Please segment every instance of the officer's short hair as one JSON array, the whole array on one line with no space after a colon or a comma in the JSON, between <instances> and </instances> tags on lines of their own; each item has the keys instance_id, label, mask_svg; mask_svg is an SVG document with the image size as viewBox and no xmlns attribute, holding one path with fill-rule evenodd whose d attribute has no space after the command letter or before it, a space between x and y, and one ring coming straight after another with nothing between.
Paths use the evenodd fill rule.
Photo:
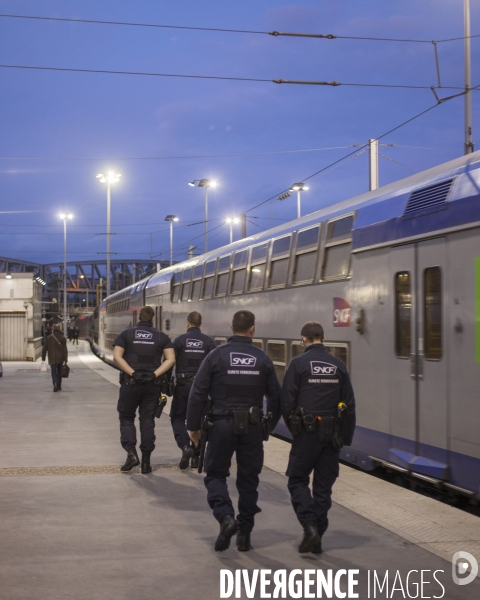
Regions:
<instances>
[{"instance_id":1,"label":"officer's short hair","mask_svg":"<svg viewBox=\"0 0 480 600\"><path fill-rule=\"evenodd\" d=\"M196 311L192 311L194 312L189 313L187 317L187 322L192 325L198 327L202 326L202 317L200 313Z\"/></svg>"},{"instance_id":2,"label":"officer's short hair","mask_svg":"<svg viewBox=\"0 0 480 600\"><path fill-rule=\"evenodd\" d=\"M61 324L54 324L53 326L53 330L56 331L61 331L62 329L62 328Z\"/></svg>"},{"instance_id":3,"label":"officer's short hair","mask_svg":"<svg viewBox=\"0 0 480 600\"><path fill-rule=\"evenodd\" d=\"M303 326L301 330L301 336L307 338L308 342L312 343L319 338L322 342L324 339L324 330L322 326L319 322L313 321L307 321Z\"/></svg>"},{"instance_id":4,"label":"officer's short hair","mask_svg":"<svg viewBox=\"0 0 480 600\"><path fill-rule=\"evenodd\" d=\"M242 310L235 313L233 317L232 324L232 328L233 332L244 333L248 332L250 328L255 325L255 315L251 312L247 310Z\"/></svg>"},{"instance_id":5,"label":"officer's short hair","mask_svg":"<svg viewBox=\"0 0 480 600\"><path fill-rule=\"evenodd\" d=\"M142 321L151 322L153 319L155 314L154 309L150 306L146 306L142 307L139 313L139 320Z\"/></svg>"}]
</instances>

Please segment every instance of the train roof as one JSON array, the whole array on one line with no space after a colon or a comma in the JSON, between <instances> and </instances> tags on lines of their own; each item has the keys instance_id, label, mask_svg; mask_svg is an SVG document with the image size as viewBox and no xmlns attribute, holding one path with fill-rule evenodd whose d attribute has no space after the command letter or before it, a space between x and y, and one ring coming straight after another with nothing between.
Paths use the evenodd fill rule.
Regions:
<instances>
[{"instance_id":1,"label":"train roof","mask_svg":"<svg viewBox=\"0 0 480 600\"><path fill-rule=\"evenodd\" d=\"M422 231L435 229L445 221L453 225L452 214L444 214L443 207L456 201L474 200L474 211L470 202L469 211L462 210L462 219L471 221L478 216L480 221L480 203L478 197L480 190L480 151L478 151L384 186L319 210L294 220L216 249L199 256L163 269L148 279L147 289L167 287L175 273L185 268L206 262L222 256L309 226L350 213L357 213L353 229L353 248L358 249L405 237L405 230L413 235L423 215ZM422 198L417 199L421 209L426 206L426 210L412 211L405 220L406 225L402 228L396 221L403 218L410 199L417 190L438 197L437 188L447 192L438 207L435 205L421 204ZM443 218L435 217L437 210Z\"/></svg>"}]
</instances>

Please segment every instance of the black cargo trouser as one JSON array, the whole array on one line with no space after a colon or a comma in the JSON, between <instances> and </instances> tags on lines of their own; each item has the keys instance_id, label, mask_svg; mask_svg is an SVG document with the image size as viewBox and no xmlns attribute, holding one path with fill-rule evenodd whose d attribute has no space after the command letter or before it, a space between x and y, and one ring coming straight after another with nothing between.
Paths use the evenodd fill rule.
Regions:
<instances>
[{"instance_id":1,"label":"black cargo trouser","mask_svg":"<svg viewBox=\"0 0 480 600\"><path fill-rule=\"evenodd\" d=\"M316 522L320 535L324 534L328 527L328 520L327 515L331 505L332 487L339 474L339 453L329 444L323 444L319 441L317 432L308 433L302 428L301 433L293 437L293 441L286 474L288 478L288 487L291 497L292 504L300 524L304 527L307 523ZM310 476L313 470L313 475L312 494L309 488Z\"/></svg>"},{"instance_id":2,"label":"black cargo trouser","mask_svg":"<svg viewBox=\"0 0 480 600\"><path fill-rule=\"evenodd\" d=\"M171 424L176 443L180 449L190 445L190 440L186 425L186 417L189 394L193 383L186 383L183 385L178 385L178 382L175 386L170 412Z\"/></svg>"},{"instance_id":3,"label":"black cargo trouser","mask_svg":"<svg viewBox=\"0 0 480 600\"><path fill-rule=\"evenodd\" d=\"M152 452L155 447L155 421L154 412L157 406L159 400L161 388L151 382L146 384L137 384L131 385L121 384L117 409L119 414L120 426L120 440L123 448L127 451L132 447L136 447L137 439L136 434L135 419L137 408L139 409L139 416L141 440L140 448L142 452Z\"/></svg>"},{"instance_id":4,"label":"black cargo trouser","mask_svg":"<svg viewBox=\"0 0 480 600\"><path fill-rule=\"evenodd\" d=\"M236 453L237 467L237 475L236 484L239 495L237 520L240 531L251 532L254 526L254 516L262 510L257 506L259 478L263 465L264 454L263 447L263 430L262 423L248 425L249 429L247 435L234 435L233 430L233 418L221 419L214 417L213 426L209 433L208 444L205 459L205 466L206 476L204 481L207 489L207 499L215 517L219 522L227 515L235 516L235 512L229 495L226 480L230 473L231 460L234 452Z\"/></svg>"}]
</instances>

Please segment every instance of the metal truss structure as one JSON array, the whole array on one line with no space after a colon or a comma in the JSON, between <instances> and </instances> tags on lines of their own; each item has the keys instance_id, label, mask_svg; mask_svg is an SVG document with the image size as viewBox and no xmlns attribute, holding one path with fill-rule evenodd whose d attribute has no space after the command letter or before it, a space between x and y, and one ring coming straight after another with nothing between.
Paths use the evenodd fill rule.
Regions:
<instances>
[{"instance_id":1,"label":"metal truss structure","mask_svg":"<svg viewBox=\"0 0 480 600\"><path fill-rule=\"evenodd\" d=\"M86 306L94 304L100 287L100 296L104 298L106 286L106 259L96 261L89 261L67 262L67 292L70 298L75 304L85 302ZM26 261L0 257L0 272L20 273L27 272L32 272L46 283L44 290L44 301L59 297L63 292L63 263L38 264ZM112 293L118 291L168 265L169 261L145 260L124 260L110 260L110 281Z\"/></svg>"}]
</instances>

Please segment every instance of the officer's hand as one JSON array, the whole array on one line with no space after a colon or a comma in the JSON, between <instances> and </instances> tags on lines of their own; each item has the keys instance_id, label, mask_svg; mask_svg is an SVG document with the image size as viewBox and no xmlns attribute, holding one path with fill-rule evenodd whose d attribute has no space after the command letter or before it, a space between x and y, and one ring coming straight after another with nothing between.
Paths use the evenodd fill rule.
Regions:
<instances>
[{"instance_id":1,"label":"officer's hand","mask_svg":"<svg viewBox=\"0 0 480 600\"><path fill-rule=\"evenodd\" d=\"M141 384L145 384L151 382L155 379L155 376L153 372L134 371L132 375L132 378L137 382Z\"/></svg>"},{"instance_id":2,"label":"officer's hand","mask_svg":"<svg viewBox=\"0 0 480 600\"><path fill-rule=\"evenodd\" d=\"M201 436L201 430L197 430L199 431L188 431L189 436L191 440L194 444L196 448L198 447Z\"/></svg>"}]
</instances>

